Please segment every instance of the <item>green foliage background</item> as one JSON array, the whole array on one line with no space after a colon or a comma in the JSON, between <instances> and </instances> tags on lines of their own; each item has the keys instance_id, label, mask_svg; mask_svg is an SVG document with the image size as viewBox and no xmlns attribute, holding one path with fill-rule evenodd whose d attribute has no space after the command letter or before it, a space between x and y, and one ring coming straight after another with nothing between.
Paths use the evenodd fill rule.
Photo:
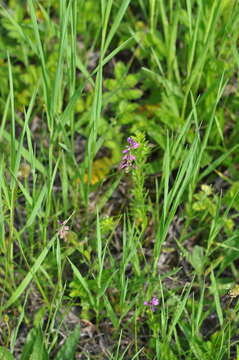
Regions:
<instances>
[{"instance_id":1,"label":"green foliage background","mask_svg":"<svg viewBox=\"0 0 239 360\"><path fill-rule=\"evenodd\" d=\"M19 356L23 359L74 358L76 353L86 359L235 359L239 356L237 334L238 313L237 294L231 298L225 293L238 282L238 256L239 166L238 77L239 5L237 0L68 0L8 0L0 3L0 175L0 284L2 292L0 303L0 355L8 359ZM90 325L98 335L104 333L105 354L98 348L95 353L82 346L79 323ZM119 170L121 153L130 135L140 144L136 152L136 167L127 174ZM155 313L143 304L154 296L159 297L160 305ZM72 329L65 319L76 308L77 320ZM88 342L92 348L96 345L89 336ZM67 339L62 347L62 336Z\"/></svg>"}]
</instances>

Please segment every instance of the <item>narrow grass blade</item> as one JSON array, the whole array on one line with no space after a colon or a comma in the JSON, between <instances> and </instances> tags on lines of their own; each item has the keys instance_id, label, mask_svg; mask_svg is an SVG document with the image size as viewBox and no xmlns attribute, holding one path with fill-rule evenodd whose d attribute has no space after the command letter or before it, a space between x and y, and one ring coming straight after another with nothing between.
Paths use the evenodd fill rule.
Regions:
<instances>
[{"instance_id":1,"label":"narrow grass blade","mask_svg":"<svg viewBox=\"0 0 239 360\"><path fill-rule=\"evenodd\" d=\"M87 282L83 277L80 272L72 262L71 262L69 258L68 260L72 268L73 272L76 277L80 282L83 287L88 294L90 302L93 308L94 308L95 303L93 295L90 290L88 286Z\"/></svg>"},{"instance_id":2,"label":"narrow grass blade","mask_svg":"<svg viewBox=\"0 0 239 360\"><path fill-rule=\"evenodd\" d=\"M110 30L105 42L104 47L103 53L105 54L109 46L111 41L117 30L128 7L131 0L122 0L121 5L118 11L117 15L116 15Z\"/></svg>"},{"instance_id":3,"label":"narrow grass blade","mask_svg":"<svg viewBox=\"0 0 239 360\"><path fill-rule=\"evenodd\" d=\"M38 158L35 157L34 160L35 168L41 172L42 174L46 175L47 173L45 168L41 162L40 162ZM22 148L21 150L22 154L23 158L25 158L31 165L32 161L32 155L29 153L30 152L23 147ZM9 133L5 130L3 130L3 137L9 142L11 141L11 137ZM14 142L14 147L17 149L19 146L19 142L16 138Z\"/></svg>"},{"instance_id":4,"label":"narrow grass blade","mask_svg":"<svg viewBox=\"0 0 239 360\"><path fill-rule=\"evenodd\" d=\"M41 265L45 259L50 249L54 243L56 238L56 236L54 236L43 250L39 256L30 270L17 288L13 293L10 298L4 306L3 304L2 310L6 310L8 308L15 302L16 302L21 295L27 287L31 281Z\"/></svg>"},{"instance_id":5,"label":"narrow grass blade","mask_svg":"<svg viewBox=\"0 0 239 360\"><path fill-rule=\"evenodd\" d=\"M187 291L183 298L178 304L174 314L173 317L172 321L169 327L167 338L167 342L169 343L171 339L173 332L184 310L190 293L193 282L191 282L190 286L189 286Z\"/></svg>"},{"instance_id":6,"label":"narrow grass blade","mask_svg":"<svg viewBox=\"0 0 239 360\"><path fill-rule=\"evenodd\" d=\"M21 231L21 233L28 227L32 225L35 219L39 214L40 208L41 210L42 203L45 197L47 190L46 184L40 192L40 193L36 201L33 209L30 216L27 221L26 225L24 227Z\"/></svg>"},{"instance_id":7,"label":"narrow grass blade","mask_svg":"<svg viewBox=\"0 0 239 360\"><path fill-rule=\"evenodd\" d=\"M199 182L208 175L218 168L226 159L229 155L237 150L239 146L239 144L237 144L234 146L229 150L223 153L219 158L215 160L200 174L199 175Z\"/></svg>"},{"instance_id":8,"label":"narrow grass blade","mask_svg":"<svg viewBox=\"0 0 239 360\"><path fill-rule=\"evenodd\" d=\"M212 290L215 302L216 310L218 317L221 328L223 325L223 313L220 301L220 297L216 280L214 274L213 270L211 273L211 276Z\"/></svg>"},{"instance_id":9,"label":"narrow grass blade","mask_svg":"<svg viewBox=\"0 0 239 360\"><path fill-rule=\"evenodd\" d=\"M103 299L107 312L107 316L108 315L112 323L116 329L118 328L119 324L119 320L107 296L105 295L104 294Z\"/></svg>"}]
</instances>

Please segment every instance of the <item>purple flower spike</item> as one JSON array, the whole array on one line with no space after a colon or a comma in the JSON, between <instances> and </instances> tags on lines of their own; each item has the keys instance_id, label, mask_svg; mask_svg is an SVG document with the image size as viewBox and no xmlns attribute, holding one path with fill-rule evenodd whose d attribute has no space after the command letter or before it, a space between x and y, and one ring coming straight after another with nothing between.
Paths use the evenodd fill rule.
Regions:
<instances>
[{"instance_id":1,"label":"purple flower spike","mask_svg":"<svg viewBox=\"0 0 239 360\"><path fill-rule=\"evenodd\" d=\"M124 150L123 149L122 153L125 154L122 158L121 162L119 166L119 169L125 169L126 172L129 172L132 168L136 169L136 165L134 163L136 160L136 156L134 155L132 155L131 151L139 147L139 144L130 137L128 137L127 140L128 144Z\"/></svg>"}]
</instances>

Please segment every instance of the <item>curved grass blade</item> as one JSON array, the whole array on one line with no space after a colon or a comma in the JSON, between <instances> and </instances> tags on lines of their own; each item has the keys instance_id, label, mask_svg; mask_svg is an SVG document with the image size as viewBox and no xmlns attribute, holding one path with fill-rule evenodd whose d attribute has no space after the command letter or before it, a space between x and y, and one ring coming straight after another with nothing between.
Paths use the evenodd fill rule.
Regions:
<instances>
[{"instance_id":1,"label":"curved grass blade","mask_svg":"<svg viewBox=\"0 0 239 360\"><path fill-rule=\"evenodd\" d=\"M14 292L10 298L4 306L3 304L2 310L5 310L10 307L13 303L17 301L17 300L21 295L29 284L40 267L47 255L50 249L53 245L55 241L56 237L56 234L49 242L45 248L43 250L26 276Z\"/></svg>"}]
</instances>

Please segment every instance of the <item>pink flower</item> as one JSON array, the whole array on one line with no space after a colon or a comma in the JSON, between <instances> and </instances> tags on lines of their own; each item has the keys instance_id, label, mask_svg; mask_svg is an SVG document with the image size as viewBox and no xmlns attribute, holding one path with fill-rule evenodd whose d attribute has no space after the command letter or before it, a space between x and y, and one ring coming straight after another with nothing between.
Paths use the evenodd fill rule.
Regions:
<instances>
[{"instance_id":1,"label":"pink flower","mask_svg":"<svg viewBox=\"0 0 239 360\"><path fill-rule=\"evenodd\" d=\"M139 147L139 143L138 143L135 141L130 137L129 138L128 136L127 141L130 145L131 148L134 149L138 148Z\"/></svg>"},{"instance_id":2,"label":"pink flower","mask_svg":"<svg viewBox=\"0 0 239 360\"><path fill-rule=\"evenodd\" d=\"M160 305L159 304L159 301L157 297L154 296L149 302L145 301L144 304L144 305L149 306L152 311L156 311L156 306Z\"/></svg>"},{"instance_id":3,"label":"pink flower","mask_svg":"<svg viewBox=\"0 0 239 360\"><path fill-rule=\"evenodd\" d=\"M136 168L135 164L134 166L134 161L136 160L136 156L130 154L130 153L128 154L123 156L121 162L119 166L119 169L121 169L125 168L127 173L130 169L131 168Z\"/></svg>"},{"instance_id":4,"label":"pink flower","mask_svg":"<svg viewBox=\"0 0 239 360\"><path fill-rule=\"evenodd\" d=\"M129 144L129 145L125 147L127 148L123 150L122 153L127 153L131 151L129 150L135 149L139 147L139 143L138 143L135 141L130 137L129 138L128 136L127 141Z\"/></svg>"},{"instance_id":5,"label":"pink flower","mask_svg":"<svg viewBox=\"0 0 239 360\"><path fill-rule=\"evenodd\" d=\"M66 225L67 221L68 220L63 221L62 224L59 220L58 222L60 226L57 233L60 238L61 239L67 240L65 239L67 239L67 235L70 229L69 226Z\"/></svg>"}]
</instances>

